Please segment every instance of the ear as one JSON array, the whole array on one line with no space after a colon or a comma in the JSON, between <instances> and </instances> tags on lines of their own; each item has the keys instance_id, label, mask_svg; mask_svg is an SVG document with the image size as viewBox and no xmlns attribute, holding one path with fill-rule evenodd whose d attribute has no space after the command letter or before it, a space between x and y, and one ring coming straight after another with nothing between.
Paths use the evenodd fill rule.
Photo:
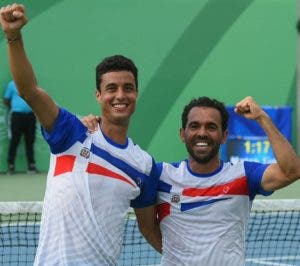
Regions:
<instances>
[{"instance_id":1,"label":"ear","mask_svg":"<svg viewBox=\"0 0 300 266\"><path fill-rule=\"evenodd\" d=\"M185 143L185 133L183 128L180 128L180 133L179 131L181 141L184 143Z\"/></svg>"},{"instance_id":2,"label":"ear","mask_svg":"<svg viewBox=\"0 0 300 266\"><path fill-rule=\"evenodd\" d=\"M228 130L226 129L223 133L221 144L224 144L226 142L228 135Z\"/></svg>"},{"instance_id":3,"label":"ear","mask_svg":"<svg viewBox=\"0 0 300 266\"><path fill-rule=\"evenodd\" d=\"M101 93L97 88L95 92L96 101L101 104L102 100L101 97Z\"/></svg>"}]
</instances>

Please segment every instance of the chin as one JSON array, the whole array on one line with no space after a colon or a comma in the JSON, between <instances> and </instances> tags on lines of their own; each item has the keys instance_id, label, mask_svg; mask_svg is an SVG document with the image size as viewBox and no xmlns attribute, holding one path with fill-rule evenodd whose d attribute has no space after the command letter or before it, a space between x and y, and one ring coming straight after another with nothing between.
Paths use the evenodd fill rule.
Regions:
<instances>
[{"instance_id":1,"label":"chin","mask_svg":"<svg viewBox=\"0 0 300 266\"><path fill-rule=\"evenodd\" d=\"M116 124L124 125L128 125L130 120L130 116L120 116L118 117L113 117L112 121L113 120Z\"/></svg>"}]
</instances>

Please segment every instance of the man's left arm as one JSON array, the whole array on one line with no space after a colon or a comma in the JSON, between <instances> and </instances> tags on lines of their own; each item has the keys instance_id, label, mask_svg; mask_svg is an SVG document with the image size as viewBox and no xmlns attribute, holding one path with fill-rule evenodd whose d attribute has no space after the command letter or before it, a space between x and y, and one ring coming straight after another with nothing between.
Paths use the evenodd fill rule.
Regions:
<instances>
[{"instance_id":1,"label":"man's left arm","mask_svg":"<svg viewBox=\"0 0 300 266\"><path fill-rule=\"evenodd\" d=\"M135 213L137 218L139 229L142 234L149 243L154 249L160 253L162 253L162 237L157 218L155 207L155 205L150 205L152 206L141 208L134 208Z\"/></svg>"},{"instance_id":2,"label":"man's left arm","mask_svg":"<svg viewBox=\"0 0 300 266\"><path fill-rule=\"evenodd\" d=\"M299 179L300 177L300 159L289 142L280 132L274 124L271 119L251 97L247 97L236 105L236 112L243 116L247 118L256 120L265 132L269 140L273 150L277 163L270 165L265 171L263 175L261 184L263 189L267 191L274 191L284 187Z\"/></svg>"}]
</instances>

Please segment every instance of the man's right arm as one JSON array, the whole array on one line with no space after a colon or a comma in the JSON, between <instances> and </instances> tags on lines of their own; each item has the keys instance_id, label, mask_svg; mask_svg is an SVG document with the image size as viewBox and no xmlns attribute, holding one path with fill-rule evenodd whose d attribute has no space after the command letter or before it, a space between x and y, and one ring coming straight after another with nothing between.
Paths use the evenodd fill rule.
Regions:
<instances>
[{"instance_id":1,"label":"man's right arm","mask_svg":"<svg viewBox=\"0 0 300 266\"><path fill-rule=\"evenodd\" d=\"M13 4L14 5L9 5L0 9L0 22L7 39L8 51L8 56L11 73L16 84L20 95L30 106L36 115L43 127L48 131L52 131L56 118L57 118L59 109L50 96L44 91L38 87L34 72L25 52L21 35L21 28L27 23L27 19L25 15L25 9L23 5Z\"/></svg>"},{"instance_id":2,"label":"man's right arm","mask_svg":"<svg viewBox=\"0 0 300 266\"><path fill-rule=\"evenodd\" d=\"M7 109L11 109L11 101L7 99L4 98L3 103L9 108Z\"/></svg>"},{"instance_id":3,"label":"man's right arm","mask_svg":"<svg viewBox=\"0 0 300 266\"><path fill-rule=\"evenodd\" d=\"M135 208L134 210L137 218L139 230L148 242L154 249L160 253L162 253L162 237L157 217L155 207L153 204L152 206L141 208Z\"/></svg>"}]
</instances>

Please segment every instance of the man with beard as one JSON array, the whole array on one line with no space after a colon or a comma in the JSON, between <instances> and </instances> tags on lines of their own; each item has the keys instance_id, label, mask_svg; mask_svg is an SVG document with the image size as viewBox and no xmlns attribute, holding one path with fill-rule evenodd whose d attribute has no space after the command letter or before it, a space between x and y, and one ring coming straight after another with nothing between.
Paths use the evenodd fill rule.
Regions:
<instances>
[{"instance_id":1,"label":"man with beard","mask_svg":"<svg viewBox=\"0 0 300 266\"><path fill-rule=\"evenodd\" d=\"M300 160L289 143L273 124L270 118L251 97L247 97L236 105L235 111L246 118L256 120L265 132L268 137L277 161L273 164L264 164L253 162L243 162L233 163L221 161L219 157L220 145L226 142L228 132L227 128L229 115L223 103L206 97L191 100L185 107L182 114L182 127L180 131L180 137L185 144L189 155L189 159L176 163L162 163L158 164L160 178L158 190L158 203L157 208L162 236L162 266L200 266L231 265L238 266L245 265L245 236L252 202L257 194L270 195L273 191L285 187L300 178ZM95 116L84 117L83 122L92 132L98 123Z\"/></svg>"},{"instance_id":2,"label":"man with beard","mask_svg":"<svg viewBox=\"0 0 300 266\"><path fill-rule=\"evenodd\" d=\"M223 103L207 97L201 97L191 101L184 109L182 116L182 127L180 131L180 137L185 144L189 155L189 159L176 163L160 163L160 178L157 208L163 242L162 266L183 265L193 266L204 265L208 266L223 265L231 265L238 266L245 265L245 236L250 211L253 199L257 194L270 195L274 191L286 186L300 178L300 160L289 143L278 130L272 122L270 118L257 104L251 97L247 97L236 105L235 111L246 118L256 120L263 129L268 137L278 163L272 164L264 164L253 162L239 162L235 164L221 161L219 157L220 145L226 142L227 134L228 113Z\"/></svg>"}]
</instances>

